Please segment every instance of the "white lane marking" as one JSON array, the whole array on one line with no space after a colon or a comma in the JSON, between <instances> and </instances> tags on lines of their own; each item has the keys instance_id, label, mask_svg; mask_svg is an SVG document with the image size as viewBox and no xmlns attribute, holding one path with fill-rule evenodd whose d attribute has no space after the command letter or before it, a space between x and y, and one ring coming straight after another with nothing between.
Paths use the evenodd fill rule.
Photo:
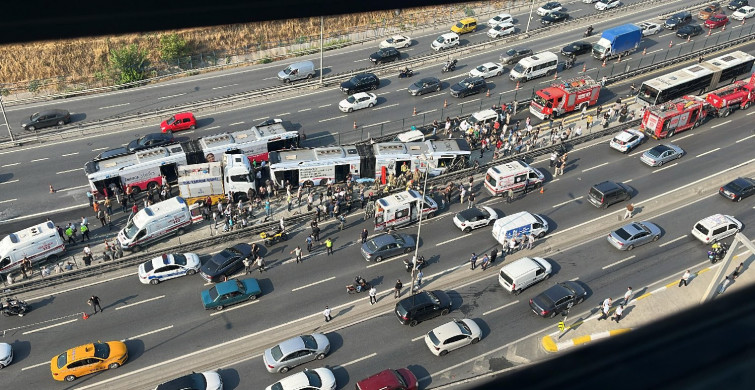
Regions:
<instances>
[{"instance_id":1,"label":"white lane marking","mask_svg":"<svg viewBox=\"0 0 755 390\"><path fill-rule=\"evenodd\" d=\"M142 337L156 333L173 328L173 324L169 326L165 327L155 330L141 334L129 338L123 339L122 338L121 342L126 342L124 341L138 339Z\"/></svg>"},{"instance_id":2,"label":"white lane marking","mask_svg":"<svg viewBox=\"0 0 755 390\"><path fill-rule=\"evenodd\" d=\"M242 308L250 305L259 302L260 301L256 300L242 304L238 304L233 306L229 308L224 308L223 310L217 311L217 310L213 313L209 315L212 316L223 314L227 312Z\"/></svg>"},{"instance_id":3,"label":"white lane marking","mask_svg":"<svg viewBox=\"0 0 755 390\"><path fill-rule=\"evenodd\" d=\"M81 186L72 187L68 187L61 190L59 191L68 191L80 189L85 188L89 188L89 185L79 185ZM63 209L59 209L55 211L63 211ZM58 191L57 189L56 191Z\"/></svg>"},{"instance_id":4,"label":"white lane marking","mask_svg":"<svg viewBox=\"0 0 755 390\"><path fill-rule=\"evenodd\" d=\"M1 184L8 184L16 182L20 181L18 180L20 179L17 179L13 180L5 182L0 183Z\"/></svg>"},{"instance_id":5,"label":"white lane marking","mask_svg":"<svg viewBox=\"0 0 755 390\"><path fill-rule=\"evenodd\" d=\"M92 149L92 152L100 151L101 150L105 150L109 148L107 147L100 147L102 148L98 148Z\"/></svg>"},{"instance_id":6,"label":"white lane marking","mask_svg":"<svg viewBox=\"0 0 755 390\"><path fill-rule=\"evenodd\" d=\"M2 168L9 167L21 164L18 161L17 163L13 163L7 164L1 166Z\"/></svg>"},{"instance_id":7,"label":"white lane marking","mask_svg":"<svg viewBox=\"0 0 755 390\"><path fill-rule=\"evenodd\" d=\"M644 151L640 150L642 151L638 151L634 153L628 155L629 157L633 157L639 154L644 153Z\"/></svg>"},{"instance_id":8,"label":"white lane marking","mask_svg":"<svg viewBox=\"0 0 755 390\"><path fill-rule=\"evenodd\" d=\"M414 342L424 338L425 337L424 333L423 335L416 337L412 339L411 338L411 342Z\"/></svg>"},{"instance_id":9,"label":"white lane marking","mask_svg":"<svg viewBox=\"0 0 755 390\"><path fill-rule=\"evenodd\" d=\"M318 108L322 108L331 106L333 104L328 104L324 105L318 106Z\"/></svg>"},{"instance_id":10,"label":"white lane marking","mask_svg":"<svg viewBox=\"0 0 755 390\"><path fill-rule=\"evenodd\" d=\"M311 108L307 108L298 110L298 112L303 112L311 110L313 108L309 107Z\"/></svg>"},{"instance_id":11,"label":"white lane marking","mask_svg":"<svg viewBox=\"0 0 755 390\"><path fill-rule=\"evenodd\" d=\"M731 120L727 120L727 121L711 126L711 128L716 128L727 124L733 121Z\"/></svg>"},{"instance_id":12,"label":"white lane marking","mask_svg":"<svg viewBox=\"0 0 755 390\"><path fill-rule=\"evenodd\" d=\"M696 158L699 157L715 152L721 149L720 148L720 147L697 155Z\"/></svg>"},{"instance_id":13,"label":"white lane marking","mask_svg":"<svg viewBox=\"0 0 755 390\"><path fill-rule=\"evenodd\" d=\"M236 83L232 84L223 86L213 87L212 90L214 90L221 89L238 85L239 84Z\"/></svg>"},{"instance_id":14,"label":"white lane marking","mask_svg":"<svg viewBox=\"0 0 755 390\"><path fill-rule=\"evenodd\" d=\"M583 173L591 170L599 168L606 165L610 164L612 162L606 162L590 168L585 168L587 169L582 170Z\"/></svg>"},{"instance_id":15,"label":"white lane marking","mask_svg":"<svg viewBox=\"0 0 755 390\"><path fill-rule=\"evenodd\" d=\"M397 103L395 103L390 105L384 106L379 107L377 108L372 109L374 110L379 110L396 106L400 105Z\"/></svg>"},{"instance_id":16,"label":"white lane marking","mask_svg":"<svg viewBox=\"0 0 755 390\"><path fill-rule=\"evenodd\" d=\"M752 112L751 112L745 115L749 116L755 114L755 111L754 111Z\"/></svg>"},{"instance_id":17,"label":"white lane marking","mask_svg":"<svg viewBox=\"0 0 755 390\"><path fill-rule=\"evenodd\" d=\"M624 183L628 183L633 181L633 179L629 179L623 182Z\"/></svg>"},{"instance_id":18,"label":"white lane marking","mask_svg":"<svg viewBox=\"0 0 755 390\"><path fill-rule=\"evenodd\" d=\"M575 278L570 279L570 281L574 281L579 280L579 277L575 277Z\"/></svg>"},{"instance_id":19,"label":"white lane marking","mask_svg":"<svg viewBox=\"0 0 755 390\"><path fill-rule=\"evenodd\" d=\"M385 121L381 122L373 124L362 126L362 128L365 128L377 126L387 123L389 123L392 121Z\"/></svg>"},{"instance_id":20,"label":"white lane marking","mask_svg":"<svg viewBox=\"0 0 755 390\"><path fill-rule=\"evenodd\" d=\"M443 95L442 93L438 93L433 95L422 97L422 99L424 99L435 98Z\"/></svg>"},{"instance_id":21,"label":"white lane marking","mask_svg":"<svg viewBox=\"0 0 755 390\"><path fill-rule=\"evenodd\" d=\"M688 134L684 136L675 138L675 141L679 141L686 138L690 137L696 134L697 133L692 133Z\"/></svg>"},{"instance_id":22,"label":"white lane marking","mask_svg":"<svg viewBox=\"0 0 755 390\"><path fill-rule=\"evenodd\" d=\"M74 319L55 324L40 328L24 332L23 331L23 335L25 335L33 333L52 328L60 326L77 321L78 321L78 317Z\"/></svg>"},{"instance_id":23,"label":"white lane marking","mask_svg":"<svg viewBox=\"0 0 755 390\"><path fill-rule=\"evenodd\" d=\"M340 116L334 117L321 120L319 120L320 123L323 122L334 120L346 117L348 115L342 115Z\"/></svg>"},{"instance_id":24,"label":"white lane marking","mask_svg":"<svg viewBox=\"0 0 755 390\"><path fill-rule=\"evenodd\" d=\"M579 196L579 197L563 202L552 206L552 208L556 208L572 202L575 201L579 200L583 198L583 196Z\"/></svg>"},{"instance_id":25,"label":"white lane marking","mask_svg":"<svg viewBox=\"0 0 755 390\"><path fill-rule=\"evenodd\" d=\"M239 125L240 124L244 124L243 120L242 122L237 122L229 124L229 126Z\"/></svg>"},{"instance_id":26,"label":"white lane marking","mask_svg":"<svg viewBox=\"0 0 755 390\"><path fill-rule=\"evenodd\" d=\"M297 291L303 289L322 283L332 280L336 278L337 277L333 276L332 277L315 282L302 286L293 289L290 291Z\"/></svg>"},{"instance_id":27,"label":"white lane marking","mask_svg":"<svg viewBox=\"0 0 755 390\"><path fill-rule=\"evenodd\" d=\"M17 198L13 198L15 199L3 200L5 201L0 201L0 204L5 203L7 203L17 201Z\"/></svg>"},{"instance_id":28,"label":"white lane marking","mask_svg":"<svg viewBox=\"0 0 755 390\"><path fill-rule=\"evenodd\" d=\"M663 247L670 244L685 238L689 235L687 235L686 234L677 238L659 245L659 247Z\"/></svg>"},{"instance_id":29,"label":"white lane marking","mask_svg":"<svg viewBox=\"0 0 755 390\"><path fill-rule=\"evenodd\" d=\"M115 310L119 310L122 309L141 304L156 300L161 299L165 297L165 295L160 295L162 296L159 296L140 301L125 305L121 306L115 308Z\"/></svg>"},{"instance_id":30,"label":"white lane marking","mask_svg":"<svg viewBox=\"0 0 755 390\"><path fill-rule=\"evenodd\" d=\"M4 223L20 220L28 219L44 215L48 215L50 214L49 210L44 212L42 212L8 219L0 220ZM58 212L66 211L74 209L83 208L89 207L88 204L83 204L79 205L75 205L55 210Z\"/></svg>"},{"instance_id":31,"label":"white lane marking","mask_svg":"<svg viewBox=\"0 0 755 390\"><path fill-rule=\"evenodd\" d=\"M253 119L254 122L261 121L259 120L267 119L267 117L260 117L262 118L257 118Z\"/></svg>"},{"instance_id":32,"label":"white lane marking","mask_svg":"<svg viewBox=\"0 0 755 390\"><path fill-rule=\"evenodd\" d=\"M516 300L518 301L511 302L509 303L494 309L490 310L486 312L482 313L482 315L486 315L494 312L505 308L518 303L520 301Z\"/></svg>"},{"instance_id":33,"label":"white lane marking","mask_svg":"<svg viewBox=\"0 0 755 390\"><path fill-rule=\"evenodd\" d=\"M46 157L46 158L35 159L30 161L30 162L34 162L43 161L48 159L50 159Z\"/></svg>"},{"instance_id":34,"label":"white lane marking","mask_svg":"<svg viewBox=\"0 0 755 390\"><path fill-rule=\"evenodd\" d=\"M57 175L67 173L78 171L82 170L80 169L82 168L74 168L76 169L72 169L64 171L60 171L56 173Z\"/></svg>"},{"instance_id":35,"label":"white lane marking","mask_svg":"<svg viewBox=\"0 0 755 390\"><path fill-rule=\"evenodd\" d=\"M24 371L30 369L47 365L50 365L50 361L45 361L47 362L44 362L30 366L22 368L21 371Z\"/></svg>"},{"instance_id":36,"label":"white lane marking","mask_svg":"<svg viewBox=\"0 0 755 390\"><path fill-rule=\"evenodd\" d=\"M275 114L275 116L281 116L290 115L290 112L287 112L283 113Z\"/></svg>"},{"instance_id":37,"label":"white lane marking","mask_svg":"<svg viewBox=\"0 0 755 390\"><path fill-rule=\"evenodd\" d=\"M125 103L116 105L101 107L99 108L100 110L105 109L118 107L123 106L129 105L131 103Z\"/></svg>"},{"instance_id":38,"label":"white lane marking","mask_svg":"<svg viewBox=\"0 0 755 390\"><path fill-rule=\"evenodd\" d=\"M618 261L610 264L603 267L601 268L604 270L608 268L612 267L621 263L632 259L636 257L637 256L633 255Z\"/></svg>"},{"instance_id":39,"label":"white lane marking","mask_svg":"<svg viewBox=\"0 0 755 390\"><path fill-rule=\"evenodd\" d=\"M210 130L220 128L220 126L214 126L210 127L204 128L204 130Z\"/></svg>"},{"instance_id":40,"label":"white lane marking","mask_svg":"<svg viewBox=\"0 0 755 390\"><path fill-rule=\"evenodd\" d=\"M755 134L754 134L738 140L734 142L737 143L742 142L748 139L755 137ZM752 112L755 113L755 111ZM750 115L749 113L748 115Z\"/></svg>"},{"instance_id":41,"label":"white lane marking","mask_svg":"<svg viewBox=\"0 0 755 390\"><path fill-rule=\"evenodd\" d=\"M337 365L334 367L345 367L359 362L373 357L377 355L376 353L372 353L372 354L359 358L343 364Z\"/></svg>"},{"instance_id":42,"label":"white lane marking","mask_svg":"<svg viewBox=\"0 0 755 390\"><path fill-rule=\"evenodd\" d=\"M61 157L65 157L74 155L78 155L80 153L78 152L72 152L74 153L70 153L61 155Z\"/></svg>"},{"instance_id":43,"label":"white lane marking","mask_svg":"<svg viewBox=\"0 0 755 390\"><path fill-rule=\"evenodd\" d=\"M436 244L436 248L438 246L444 245L451 242L461 239L466 238L466 235L463 235L456 238L450 239L446 241L441 242Z\"/></svg>"},{"instance_id":44,"label":"white lane marking","mask_svg":"<svg viewBox=\"0 0 755 390\"><path fill-rule=\"evenodd\" d=\"M166 99L181 96L187 94L185 93L181 93L177 94L165 96L158 97L158 100L162 99Z\"/></svg>"},{"instance_id":45,"label":"white lane marking","mask_svg":"<svg viewBox=\"0 0 755 390\"><path fill-rule=\"evenodd\" d=\"M426 114L431 113L437 111L437 109L433 109L431 110L419 112L419 114Z\"/></svg>"},{"instance_id":46,"label":"white lane marking","mask_svg":"<svg viewBox=\"0 0 755 390\"><path fill-rule=\"evenodd\" d=\"M673 163L675 164L668 165L664 167L656 169L655 168L652 172L651 170L651 174L654 173L659 172L664 170L675 166L679 164L677 163Z\"/></svg>"}]
</instances>

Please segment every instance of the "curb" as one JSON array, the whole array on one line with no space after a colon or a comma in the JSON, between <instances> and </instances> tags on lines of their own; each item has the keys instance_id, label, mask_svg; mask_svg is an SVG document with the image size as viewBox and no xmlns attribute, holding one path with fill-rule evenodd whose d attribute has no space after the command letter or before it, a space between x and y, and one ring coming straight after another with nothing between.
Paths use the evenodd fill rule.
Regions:
<instances>
[{"instance_id":1,"label":"curb","mask_svg":"<svg viewBox=\"0 0 755 390\"><path fill-rule=\"evenodd\" d=\"M563 342L556 342L550 335L543 337L541 343L544 349L548 352L558 352L563 351L572 347L589 343L589 342L611 337L632 331L632 328L626 328L622 329L618 329L596 333L584 336L577 337Z\"/></svg>"}]
</instances>

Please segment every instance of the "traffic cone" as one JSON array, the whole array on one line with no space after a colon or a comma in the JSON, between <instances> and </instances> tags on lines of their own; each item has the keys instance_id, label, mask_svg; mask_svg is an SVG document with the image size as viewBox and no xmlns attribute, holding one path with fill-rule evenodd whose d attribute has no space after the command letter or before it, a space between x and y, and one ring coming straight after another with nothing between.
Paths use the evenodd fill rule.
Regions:
<instances>
[{"instance_id":1,"label":"traffic cone","mask_svg":"<svg viewBox=\"0 0 755 390\"><path fill-rule=\"evenodd\" d=\"M646 55L646 48L644 48L642 54L643 56Z\"/></svg>"},{"instance_id":2,"label":"traffic cone","mask_svg":"<svg viewBox=\"0 0 755 390\"><path fill-rule=\"evenodd\" d=\"M357 127L356 121L354 121L353 126L354 129L358 128Z\"/></svg>"},{"instance_id":3,"label":"traffic cone","mask_svg":"<svg viewBox=\"0 0 755 390\"><path fill-rule=\"evenodd\" d=\"M82 316L82 319L86 320L90 317L89 316L85 311Z\"/></svg>"},{"instance_id":4,"label":"traffic cone","mask_svg":"<svg viewBox=\"0 0 755 390\"><path fill-rule=\"evenodd\" d=\"M707 35L707 36L711 36L712 32L712 29L709 29Z\"/></svg>"},{"instance_id":5,"label":"traffic cone","mask_svg":"<svg viewBox=\"0 0 755 390\"><path fill-rule=\"evenodd\" d=\"M416 105L413 110L413 114L411 115L416 116L417 114L417 112Z\"/></svg>"},{"instance_id":6,"label":"traffic cone","mask_svg":"<svg viewBox=\"0 0 755 390\"><path fill-rule=\"evenodd\" d=\"M687 41L688 42L692 41L691 40L691 38L688 34Z\"/></svg>"},{"instance_id":7,"label":"traffic cone","mask_svg":"<svg viewBox=\"0 0 755 390\"><path fill-rule=\"evenodd\" d=\"M669 48L671 48L673 45L673 40L671 40L669 44Z\"/></svg>"},{"instance_id":8,"label":"traffic cone","mask_svg":"<svg viewBox=\"0 0 755 390\"><path fill-rule=\"evenodd\" d=\"M486 93L486 97L490 97L490 90L488 89Z\"/></svg>"},{"instance_id":9,"label":"traffic cone","mask_svg":"<svg viewBox=\"0 0 755 390\"><path fill-rule=\"evenodd\" d=\"M619 55L617 59L617 62L615 63L620 63L621 61L621 55Z\"/></svg>"},{"instance_id":10,"label":"traffic cone","mask_svg":"<svg viewBox=\"0 0 755 390\"><path fill-rule=\"evenodd\" d=\"M517 81L515 89L518 90L520 87L520 81Z\"/></svg>"},{"instance_id":11,"label":"traffic cone","mask_svg":"<svg viewBox=\"0 0 755 390\"><path fill-rule=\"evenodd\" d=\"M448 107L447 98L446 100L445 98L443 107L446 108Z\"/></svg>"},{"instance_id":12,"label":"traffic cone","mask_svg":"<svg viewBox=\"0 0 755 390\"><path fill-rule=\"evenodd\" d=\"M544 192L544 187L541 186L539 192L541 194L545 193Z\"/></svg>"},{"instance_id":13,"label":"traffic cone","mask_svg":"<svg viewBox=\"0 0 755 390\"><path fill-rule=\"evenodd\" d=\"M554 75L554 79L555 81L558 77L558 72L556 71Z\"/></svg>"},{"instance_id":14,"label":"traffic cone","mask_svg":"<svg viewBox=\"0 0 755 390\"><path fill-rule=\"evenodd\" d=\"M49 188L49 192L51 193L55 193L55 191L52 185L50 183Z\"/></svg>"},{"instance_id":15,"label":"traffic cone","mask_svg":"<svg viewBox=\"0 0 755 390\"><path fill-rule=\"evenodd\" d=\"M725 23L722 27L722 31L725 31L726 27Z\"/></svg>"},{"instance_id":16,"label":"traffic cone","mask_svg":"<svg viewBox=\"0 0 755 390\"><path fill-rule=\"evenodd\" d=\"M586 64L583 65L582 73L585 73L586 71Z\"/></svg>"}]
</instances>

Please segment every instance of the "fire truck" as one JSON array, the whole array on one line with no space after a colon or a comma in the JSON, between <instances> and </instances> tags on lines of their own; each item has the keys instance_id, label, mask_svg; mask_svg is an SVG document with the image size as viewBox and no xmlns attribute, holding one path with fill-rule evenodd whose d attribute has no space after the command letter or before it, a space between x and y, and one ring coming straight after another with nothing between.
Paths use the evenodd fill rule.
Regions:
<instances>
[{"instance_id":1,"label":"fire truck","mask_svg":"<svg viewBox=\"0 0 755 390\"><path fill-rule=\"evenodd\" d=\"M730 85L711 92L706 95L705 99L713 108L719 117L727 117L733 111L737 109L747 109L755 100L755 73L753 73L749 81L737 81Z\"/></svg>"},{"instance_id":2,"label":"fire truck","mask_svg":"<svg viewBox=\"0 0 755 390\"><path fill-rule=\"evenodd\" d=\"M541 119L552 118L574 111L581 111L584 107L588 107L597 103L601 87L601 85L588 76L584 76L566 80L562 83L553 84L552 86L535 92L533 99L530 105L530 112Z\"/></svg>"},{"instance_id":3,"label":"fire truck","mask_svg":"<svg viewBox=\"0 0 755 390\"><path fill-rule=\"evenodd\" d=\"M698 127L708 115L711 106L704 100L694 96L685 96L659 105L647 107L644 112L641 127L648 135L656 139L668 138L679 132Z\"/></svg>"}]
</instances>

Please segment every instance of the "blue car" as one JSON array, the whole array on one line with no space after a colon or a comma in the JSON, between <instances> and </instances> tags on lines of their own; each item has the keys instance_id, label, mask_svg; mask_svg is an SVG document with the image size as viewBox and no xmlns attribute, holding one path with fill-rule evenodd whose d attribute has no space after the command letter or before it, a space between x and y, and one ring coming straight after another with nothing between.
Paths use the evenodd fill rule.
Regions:
<instances>
[{"instance_id":1,"label":"blue car","mask_svg":"<svg viewBox=\"0 0 755 390\"><path fill-rule=\"evenodd\" d=\"M234 304L245 301L251 301L257 298L261 293L258 281L252 278L241 280L232 280L216 284L209 289L201 292L201 298L205 309L212 309L221 310L225 307Z\"/></svg>"}]
</instances>

